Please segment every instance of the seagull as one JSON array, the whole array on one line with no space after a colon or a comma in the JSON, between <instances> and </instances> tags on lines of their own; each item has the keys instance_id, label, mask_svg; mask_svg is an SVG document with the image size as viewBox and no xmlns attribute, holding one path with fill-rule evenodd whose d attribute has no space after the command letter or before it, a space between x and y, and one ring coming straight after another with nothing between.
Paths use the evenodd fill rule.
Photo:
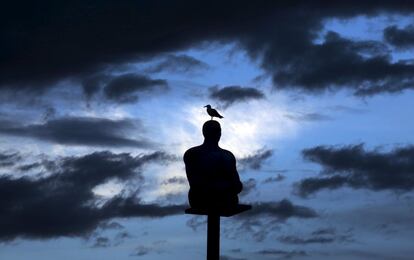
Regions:
<instances>
[{"instance_id":1,"label":"seagull","mask_svg":"<svg viewBox=\"0 0 414 260\"><path fill-rule=\"evenodd\" d=\"M213 120L213 117L223 118L223 116L222 116L218 113L216 109L211 108L211 105L207 105L203 107L207 107L207 111L208 115L212 116L211 117L211 120Z\"/></svg>"}]
</instances>

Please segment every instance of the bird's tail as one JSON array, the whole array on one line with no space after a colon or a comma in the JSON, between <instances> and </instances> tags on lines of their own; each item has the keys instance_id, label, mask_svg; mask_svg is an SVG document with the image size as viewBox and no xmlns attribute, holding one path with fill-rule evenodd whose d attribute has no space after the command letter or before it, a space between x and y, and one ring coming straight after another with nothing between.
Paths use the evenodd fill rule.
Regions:
<instances>
[{"instance_id":1,"label":"bird's tail","mask_svg":"<svg viewBox=\"0 0 414 260\"><path fill-rule=\"evenodd\" d=\"M220 115L221 116L217 116L221 119L224 118L224 117Z\"/></svg>"}]
</instances>

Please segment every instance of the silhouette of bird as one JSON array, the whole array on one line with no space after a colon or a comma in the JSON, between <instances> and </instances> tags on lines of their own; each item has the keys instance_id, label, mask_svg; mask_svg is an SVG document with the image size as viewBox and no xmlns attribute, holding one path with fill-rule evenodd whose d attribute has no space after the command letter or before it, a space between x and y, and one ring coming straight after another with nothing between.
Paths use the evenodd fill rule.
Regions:
<instances>
[{"instance_id":1,"label":"silhouette of bird","mask_svg":"<svg viewBox=\"0 0 414 260\"><path fill-rule=\"evenodd\" d=\"M212 116L211 117L211 120L213 120L213 117L223 118L223 116L222 116L218 113L216 109L211 108L211 105L207 105L203 107L207 107L207 111L208 115Z\"/></svg>"}]
</instances>

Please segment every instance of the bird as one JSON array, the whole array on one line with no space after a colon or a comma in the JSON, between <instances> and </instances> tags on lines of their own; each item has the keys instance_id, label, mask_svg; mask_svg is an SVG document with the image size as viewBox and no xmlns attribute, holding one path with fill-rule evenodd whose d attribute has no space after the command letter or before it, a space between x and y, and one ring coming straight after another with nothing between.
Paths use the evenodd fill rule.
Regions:
<instances>
[{"instance_id":1,"label":"bird","mask_svg":"<svg viewBox=\"0 0 414 260\"><path fill-rule=\"evenodd\" d=\"M211 108L211 105L207 105L203 107L207 107L207 111L208 115L212 116L211 117L211 120L213 120L213 117L223 118L223 116L222 116L218 113L216 109Z\"/></svg>"}]
</instances>

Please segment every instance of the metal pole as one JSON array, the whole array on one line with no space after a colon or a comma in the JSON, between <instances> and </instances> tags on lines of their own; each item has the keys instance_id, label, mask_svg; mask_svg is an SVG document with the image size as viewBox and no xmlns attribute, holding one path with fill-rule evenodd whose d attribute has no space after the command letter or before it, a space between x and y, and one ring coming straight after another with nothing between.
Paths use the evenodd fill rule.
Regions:
<instances>
[{"instance_id":1,"label":"metal pole","mask_svg":"<svg viewBox=\"0 0 414 260\"><path fill-rule=\"evenodd\" d=\"M220 216L218 215L208 215L207 232L207 260L219 260L220 242Z\"/></svg>"}]
</instances>

